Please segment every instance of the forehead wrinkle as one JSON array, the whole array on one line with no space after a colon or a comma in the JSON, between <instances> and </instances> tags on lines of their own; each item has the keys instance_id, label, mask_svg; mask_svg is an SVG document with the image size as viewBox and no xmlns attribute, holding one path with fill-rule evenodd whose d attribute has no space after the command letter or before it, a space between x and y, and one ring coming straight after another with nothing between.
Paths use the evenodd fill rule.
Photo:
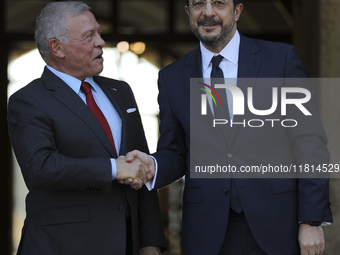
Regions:
<instances>
[{"instance_id":1,"label":"forehead wrinkle","mask_svg":"<svg viewBox=\"0 0 340 255\"><path fill-rule=\"evenodd\" d=\"M70 28L71 26L75 29L79 29L78 30L80 33L83 28L87 29L86 28L85 26L88 26L88 28L85 32L93 30L97 30L97 27L101 28L100 27L100 26L94 17L94 19L91 18L91 15L87 16L86 13L86 12L75 16L69 16L67 19L67 23Z\"/></svg>"}]
</instances>

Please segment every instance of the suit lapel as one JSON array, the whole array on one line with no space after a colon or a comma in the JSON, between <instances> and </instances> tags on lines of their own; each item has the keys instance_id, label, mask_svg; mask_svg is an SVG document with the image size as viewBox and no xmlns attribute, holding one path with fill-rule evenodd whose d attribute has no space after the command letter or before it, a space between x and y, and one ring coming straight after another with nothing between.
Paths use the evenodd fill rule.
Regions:
<instances>
[{"instance_id":1,"label":"suit lapel","mask_svg":"<svg viewBox=\"0 0 340 255\"><path fill-rule=\"evenodd\" d=\"M240 40L239 61L238 74L238 78L256 78L258 75L259 68L261 60L261 58L257 53L261 50L258 46L255 42L255 41L240 34L241 38Z\"/></svg>"},{"instance_id":2,"label":"suit lapel","mask_svg":"<svg viewBox=\"0 0 340 255\"><path fill-rule=\"evenodd\" d=\"M80 118L81 118L88 127L96 134L98 138L104 145L113 157L116 154L112 146L103 129L98 121L91 111L71 88L46 68L45 69L42 78L45 84L47 89L53 91L53 97L54 97L66 106L72 111Z\"/></svg>"},{"instance_id":3,"label":"suit lapel","mask_svg":"<svg viewBox=\"0 0 340 255\"><path fill-rule=\"evenodd\" d=\"M240 34L241 38L240 43L238 71L238 79L239 77L237 86L243 91L243 95L247 95L247 88L253 86L255 79L242 79L245 78L254 78L258 77L258 74L261 61L261 57L260 54L256 54L261 50L255 42L255 41ZM235 138L237 133L239 129L242 124L237 124L232 127L228 146L230 146ZM233 122L242 123L244 119L244 115L234 115ZM246 103L246 97L245 100Z\"/></svg>"},{"instance_id":4,"label":"suit lapel","mask_svg":"<svg viewBox=\"0 0 340 255\"><path fill-rule=\"evenodd\" d=\"M190 95L190 79L193 78L200 78L203 76L202 73L202 62L201 53L199 48L196 48L186 60L184 63L184 67L182 72L185 88Z\"/></svg>"}]
</instances>

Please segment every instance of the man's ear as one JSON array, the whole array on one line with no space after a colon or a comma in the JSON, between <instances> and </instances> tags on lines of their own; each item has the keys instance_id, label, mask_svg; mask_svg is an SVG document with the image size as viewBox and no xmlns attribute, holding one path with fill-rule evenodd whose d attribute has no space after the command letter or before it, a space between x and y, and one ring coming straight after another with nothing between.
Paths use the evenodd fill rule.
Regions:
<instances>
[{"instance_id":1,"label":"man's ear","mask_svg":"<svg viewBox=\"0 0 340 255\"><path fill-rule=\"evenodd\" d=\"M235 21L236 23L239 19L243 9L243 4L238 4L235 9Z\"/></svg>"},{"instance_id":2,"label":"man's ear","mask_svg":"<svg viewBox=\"0 0 340 255\"><path fill-rule=\"evenodd\" d=\"M60 41L56 39L52 39L50 40L49 40L48 44L52 55L53 55L58 58L64 58L65 56L63 49L63 47L60 42Z\"/></svg>"},{"instance_id":3,"label":"man's ear","mask_svg":"<svg viewBox=\"0 0 340 255\"><path fill-rule=\"evenodd\" d=\"M185 6L185 10L189 17L190 14L190 11L188 6Z\"/></svg>"}]
</instances>

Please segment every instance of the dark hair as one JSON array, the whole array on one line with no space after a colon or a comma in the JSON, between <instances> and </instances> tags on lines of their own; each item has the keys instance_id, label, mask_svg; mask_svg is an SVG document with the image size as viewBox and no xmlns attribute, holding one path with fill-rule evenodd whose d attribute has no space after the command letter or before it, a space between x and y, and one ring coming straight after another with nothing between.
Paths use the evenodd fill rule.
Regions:
<instances>
[{"instance_id":1,"label":"dark hair","mask_svg":"<svg viewBox=\"0 0 340 255\"><path fill-rule=\"evenodd\" d=\"M233 0L234 6L234 8L239 4L241 3L241 0ZM186 6L190 7L189 6L189 0L186 0Z\"/></svg>"}]
</instances>

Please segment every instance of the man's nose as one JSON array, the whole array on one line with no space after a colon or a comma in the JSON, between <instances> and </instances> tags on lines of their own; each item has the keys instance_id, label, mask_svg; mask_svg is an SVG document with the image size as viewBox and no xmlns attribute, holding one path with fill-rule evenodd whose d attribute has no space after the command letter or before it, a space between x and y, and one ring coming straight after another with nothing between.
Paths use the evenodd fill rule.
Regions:
<instances>
[{"instance_id":1,"label":"man's nose","mask_svg":"<svg viewBox=\"0 0 340 255\"><path fill-rule=\"evenodd\" d=\"M214 8L212 3L208 1L207 1L204 7L203 11L203 15L204 15L208 17L214 16L215 14Z\"/></svg>"},{"instance_id":2,"label":"man's nose","mask_svg":"<svg viewBox=\"0 0 340 255\"><path fill-rule=\"evenodd\" d=\"M96 36L95 46L97 47L99 46L103 48L104 47L106 43L105 42L102 38L100 34L98 33Z\"/></svg>"}]
</instances>

